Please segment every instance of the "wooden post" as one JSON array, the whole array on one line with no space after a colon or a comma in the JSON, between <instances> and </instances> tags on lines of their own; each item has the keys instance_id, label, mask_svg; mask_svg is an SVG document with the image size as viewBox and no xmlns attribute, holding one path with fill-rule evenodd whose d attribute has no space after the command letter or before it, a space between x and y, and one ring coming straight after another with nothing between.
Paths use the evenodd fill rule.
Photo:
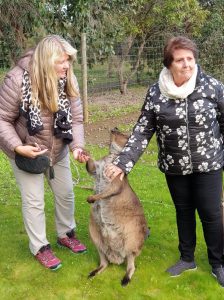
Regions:
<instances>
[{"instance_id":1,"label":"wooden post","mask_svg":"<svg viewBox=\"0 0 224 300\"><path fill-rule=\"evenodd\" d=\"M87 123L88 123L89 119L88 121L89 114L88 116L88 109L87 90L87 64L86 45L86 33L82 33L81 38L81 46L82 64L82 98L83 102L84 118L84 122Z\"/></svg>"}]
</instances>

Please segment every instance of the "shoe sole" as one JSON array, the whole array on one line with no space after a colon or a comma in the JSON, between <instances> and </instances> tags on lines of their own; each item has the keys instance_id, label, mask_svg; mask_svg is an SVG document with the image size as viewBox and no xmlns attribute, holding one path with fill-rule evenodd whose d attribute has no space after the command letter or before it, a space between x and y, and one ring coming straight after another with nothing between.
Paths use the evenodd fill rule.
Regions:
<instances>
[{"instance_id":1,"label":"shoe sole","mask_svg":"<svg viewBox=\"0 0 224 300\"><path fill-rule=\"evenodd\" d=\"M60 264L55 267L50 267L49 270L54 271L55 271L62 267L62 264Z\"/></svg>"},{"instance_id":2,"label":"shoe sole","mask_svg":"<svg viewBox=\"0 0 224 300\"><path fill-rule=\"evenodd\" d=\"M217 276L212 272L210 273L217 279ZM224 288L224 286L221 285L218 281L218 279L217 281L222 289L223 288Z\"/></svg>"},{"instance_id":3,"label":"shoe sole","mask_svg":"<svg viewBox=\"0 0 224 300\"><path fill-rule=\"evenodd\" d=\"M181 276L184 272L191 271L196 271L197 270L197 266L194 268L193 268L185 270L179 274L175 275L170 274L168 271L167 272L169 273L170 277L174 278L172 277L177 277Z\"/></svg>"},{"instance_id":4,"label":"shoe sole","mask_svg":"<svg viewBox=\"0 0 224 300\"><path fill-rule=\"evenodd\" d=\"M80 254L88 252L87 251L87 249L75 252L70 249L69 247L62 245L58 243L57 242L57 246L60 248L64 249L68 249L71 253L76 254Z\"/></svg>"}]
</instances>

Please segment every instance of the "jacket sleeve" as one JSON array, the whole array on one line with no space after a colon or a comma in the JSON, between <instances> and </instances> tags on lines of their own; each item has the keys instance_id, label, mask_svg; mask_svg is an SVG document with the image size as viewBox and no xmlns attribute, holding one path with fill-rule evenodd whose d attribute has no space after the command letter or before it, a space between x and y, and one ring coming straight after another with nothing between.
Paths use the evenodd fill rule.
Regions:
<instances>
[{"instance_id":1,"label":"jacket sleeve","mask_svg":"<svg viewBox=\"0 0 224 300\"><path fill-rule=\"evenodd\" d=\"M146 148L155 131L155 116L153 108L153 103L151 97L151 90L149 90L146 96L146 98L142 108L140 117L139 117L137 122L133 129L132 133L129 138L125 146L119 156L112 162L123 170L125 174L128 174L132 169Z\"/></svg>"},{"instance_id":2,"label":"jacket sleeve","mask_svg":"<svg viewBox=\"0 0 224 300\"><path fill-rule=\"evenodd\" d=\"M224 86L221 82L219 85L219 87L220 87L218 91L218 102L217 100L218 106L218 117L220 129L221 133L224 139Z\"/></svg>"},{"instance_id":3,"label":"jacket sleeve","mask_svg":"<svg viewBox=\"0 0 224 300\"><path fill-rule=\"evenodd\" d=\"M83 148L84 146L84 135L83 116L83 109L82 102L80 97L77 98L72 100L71 101L72 123L73 131L73 140L70 144L69 146L71 151L78 147ZM76 77L74 77L76 89L79 91L78 83Z\"/></svg>"},{"instance_id":4,"label":"jacket sleeve","mask_svg":"<svg viewBox=\"0 0 224 300\"><path fill-rule=\"evenodd\" d=\"M19 110L21 90L21 83L17 82L14 76L12 76L8 73L5 78L0 88L0 145L1 149L7 152L14 151L15 147L23 144L15 129L14 125L16 120L19 116Z\"/></svg>"}]
</instances>

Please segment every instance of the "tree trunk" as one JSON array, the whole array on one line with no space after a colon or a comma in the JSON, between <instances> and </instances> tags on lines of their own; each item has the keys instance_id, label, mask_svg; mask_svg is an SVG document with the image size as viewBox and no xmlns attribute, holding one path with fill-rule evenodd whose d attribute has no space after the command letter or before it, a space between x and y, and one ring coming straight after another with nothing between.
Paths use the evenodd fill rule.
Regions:
<instances>
[{"instance_id":1,"label":"tree trunk","mask_svg":"<svg viewBox=\"0 0 224 300\"><path fill-rule=\"evenodd\" d=\"M128 80L127 79L123 81L120 85L120 91L122 95L126 95L127 93Z\"/></svg>"},{"instance_id":2,"label":"tree trunk","mask_svg":"<svg viewBox=\"0 0 224 300\"><path fill-rule=\"evenodd\" d=\"M143 52L146 41L146 37L144 38L143 39L138 49L138 51L135 63L134 62L133 70L126 75L124 75L124 64L126 59L129 54L135 38L134 36L129 36L126 41L122 44L121 49L121 53L117 58L115 65L116 66L119 80L120 88L120 92L125 95L127 92L128 83L131 78L135 75L138 69L141 59L142 52Z\"/></svg>"},{"instance_id":3,"label":"tree trunk","mask_svg":"<svg viewBox=\"0 0 224 300\"><path fill-rule=\"evenodd\" d=\"M120 92L122 95L126 95L127 91L128 79L124 77L124 61L121 60L123 59L120 59L117 67L118 69L118 76L119 80Z\"/></svg>"},{"instance_id":4,"label":"tree trunk","mask_svg":"<svg viewBox=\"0 0 224 300\"><path fill-rule=\"evenodd\" d=\"M125 95L127 92L128 78L125 77L124 72L124 65L131 48L133 44L134 38L133 36L129 36L125 42L124 41L121 47L121 54L119 55L119 59L117 59L116 65L118 72L119 83L120 87L120 91L122 95Z\"/></svg>"},{"instance_id":5,"label":"tree trunk","mask_svg":"<svg viewBox=\"0 0 224 300\"><path fill-rule=\"evenodd\" d=\"M88 123L89 119L88 105L87 94L87 62L86 43L86 33L82 33L81 36L81 45L82 63L82 92L83 104L84 122L87 123Z\"/></svg>"},{"instance_id":6,"label":"tree trunk","mask_svg":"<svg viewBox=\"0 0 224 300\"><path fill-rule=\"evenodd\" d=\"M112 56L111 55L108 59L108 63L107 76L108 78L112 78L113 70L113 66L114 64Z\"/></svg>"}]
</instances>

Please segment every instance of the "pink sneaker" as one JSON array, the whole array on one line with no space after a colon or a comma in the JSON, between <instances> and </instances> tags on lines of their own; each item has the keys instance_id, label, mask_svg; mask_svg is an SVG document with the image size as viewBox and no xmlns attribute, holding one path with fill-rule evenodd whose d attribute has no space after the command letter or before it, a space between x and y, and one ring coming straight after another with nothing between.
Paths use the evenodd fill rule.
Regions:
<instances>
[{"instance_id":1,"label":"pink sneaker","mask_svg":"<svg viewBox=\"0 0 224 300\"><path fill-rule=\"evenodd\" d=\"M62 266L61 263L61 262L53 253L51 249L50 245L46 245L41 248L35 256L36 259L45 267L52 270L56 270Z\"/></svg>"},{"instance_id":2,"label":"pink sneaker","mask_svg":"<svg viewBox=\"0 0 224 300\"><path fill-rule=\"evenodd\" d=\"M58 245L60 246L69 248L73 253L82 253L87 251L86 247L77 239L76 238L73 229L72 231L67 233L67 237L63 238L58 238L57 241Z\"/></svg>"}]
</instances>

